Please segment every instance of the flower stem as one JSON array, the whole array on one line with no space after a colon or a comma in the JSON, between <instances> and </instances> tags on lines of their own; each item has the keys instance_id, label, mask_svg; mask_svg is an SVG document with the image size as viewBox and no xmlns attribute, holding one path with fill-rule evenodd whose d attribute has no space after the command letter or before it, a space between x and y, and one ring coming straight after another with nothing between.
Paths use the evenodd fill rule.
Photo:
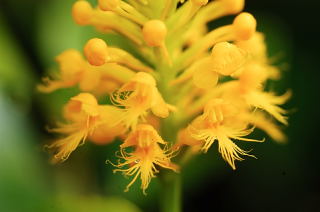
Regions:
<instances>
[{"instance_id":1,"label":"flower stem","mask_svg":"<svg viewBox=\"0 0 320 212\"><path fill-rule=\"evenodd\" d=\"M160 196L161 212L180 212L182 211L181 204L181 176L179 173L167 172L162 176L162 192Z\"/></svg>"}]
</instances>

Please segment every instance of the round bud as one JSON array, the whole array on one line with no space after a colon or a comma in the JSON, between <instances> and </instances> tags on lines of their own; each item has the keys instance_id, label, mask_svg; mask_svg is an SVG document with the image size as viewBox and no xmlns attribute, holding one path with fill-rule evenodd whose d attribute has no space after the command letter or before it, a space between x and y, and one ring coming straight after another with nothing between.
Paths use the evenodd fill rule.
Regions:
<instances>
[{"instance_id":1,"label":"round bud","mask_svg":"<svg viewBox=\"0 0 320 212\"><path fill-rule=\"evenodd\" d=\"M208 2L208 0L191 0L193 4L200 6L203 6L207 4Z\"/></svg>"},{"instance_id":2,"label":"round bud","mask_svg":"<svg viewBox=\"0 0 320 212\"><path fill-rule=\"evenodd\" d=\"M93 10L90 4L86 1L78 1L74 3L72 9L72 15L76 23L80 25L86 25L90 23L90 20L92 16Z\"/></svg>"},{"instance_id":3,"label":"round bud","mask_svg":"<svg viewBox=\"0 0 320 212\"><path fill-rule=\"evenodd\" d=\"M102 10L107 11L111 11L115 9L119 6L120 1L118 0L98 0L99 8Z\"/></svg>"},{"instance_id":4,"label":"round bud","mask_svg":"<svg viewBox=\"0 0 320 212\"><path fill-rule=\"evenodd\" d=\"M145 42L150 46L161 46L166 38L167 30L166 26L163 21L159 20L151 20L147 22L146 22L143 27L142 32Z\"/></svg>"},{"instance_id":5,"label":"round bud","mask_svg":"<svg viewBox=\"0 0 320 212\"><path fill-rule=\"evenodd\" d=\"M245 60L245 52L233 44L226 42L220 42L213 47L211 55L211 69L216 72L223 75L228 76L232 74L236 71L244 64Z\"/></svg>"},{"instance_id":6,"label":"round bud","mask_svg":"<svg viewBox=\"0 0 320 212\"><path fill-rule=\"evenodd\" d=\"M107 45L102 39L94 38L92 39L90 39L86 44L84 48L84 53L88 61L91 65L98 66L104 65L106 62L108 54L108 49Z\"/></svg>"},{"instance_id":7,"label":"round bud","mask_svg":"<svg viewBox=\"0 0 320 212\"><path fill-rule=\"evenodd\" d=\"M228 14L236 14L242 11L244 7L245 1L243 0L219 0L223 3L225 10L225 12Z\"/></svg>"},{"instance_id":8,"label":"round bud","mask_svg":"<svg viewBox=\"0 0 320 212\"><path fill-rule=\"evenodd\" d=\"M236 17L233 22L234 32L238 40L246 40L250 39L255 32L257 23L255 18L249 13L245 12L243 12Z\"/></svg>"}]
</instances>

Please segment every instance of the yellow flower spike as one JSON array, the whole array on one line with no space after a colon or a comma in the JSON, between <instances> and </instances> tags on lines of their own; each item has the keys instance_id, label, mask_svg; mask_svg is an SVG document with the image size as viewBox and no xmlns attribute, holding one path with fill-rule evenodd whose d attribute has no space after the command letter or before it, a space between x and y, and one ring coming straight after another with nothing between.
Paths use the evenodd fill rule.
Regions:
<instances>
[{"instance_id":1,"label":"yellow flower spike","mask_svg":"<svg viewBox=\"0 0 320 212\"><path fill-rule=\"evenodd\" d=\"M247 129L247 123L245 120L241 120L241 118L236 111L235 107L225 102L221 99L212 99L206 106L202 115L197 117L189 126L188 129L195 140L203 141L202 151L206 153L213 143L217 140L219 145L219 151L225 161L227 161L232 168L235 169L235 160L243 160L242 155L254 157L253 155L248 154L248 152L243 150L236 145L231 139L255 142L263 142L263 141L245 138L244 137L251 133L253 129Z\"/></svg>"},{"instance_id":2,"label":"yellow flower spike","mask_svg":"<svg viewBox=\"0 0 320 212\"><path fill-rule=\"evenodd\" d=\"M83 0L78 0L80 1L75 2L72 8L72 15L76 23L80 25L87 25L91 23L91 19L93 14L93 9L89 3L87 1Z\"/></svg>"},{"instance_id":3,"label":"yellow flower spike","mask_svg":"<svg viewBox=\"0 0 320 212\"><path fill-rule=\"evenodd\" d=\"M94 39L90 39L86 44L84 48L84 53L87 59L90 64L96 66L100 66L106 63L108 56L108 47L106 43L101 39L97 38L92 38Z\"/></svg>"},{"instance_id":4,"label":"yellow flower spike","mask_svg":"<svg viewBox=\"0 0 320 212\"><path fill-rule=\"evenodd\" d=\"M211 69L216 72L222 75L226 76L230 76L242 66L243 66L246 61L246 52L239 48L233 44L226 42L222 42L215 45L212 50L211 57L211 61L212 65Z\"/></svg>"},{"instance_id":5,"label":"yellow flower spike","mask_svg":"<svg viewBox=\"0 0 320 212\"><path fill-rule=\"evenodd\" d=\"M95 98L91 94L87 93L80 93L80 94L70 99L70 100L64 109L65 117L72 122L68 124L59 124L57 128L50 129L51 133L52 132L60 133L65 135L65 137L57 140L51 144L46 146L47 148L52 149L56 149L56 152L52 161L53 163L65 161L74 150L85 141L85 140L93 131L97 125L99 120L98 104Z\"/></svg>"},{"instance_id":6,"label":"yellow flower spike","mask_svg":"<svg viewBox=\"0 0 320 212\"><path fill-rule=\"evenodd\" d=\"M138 72L130 81L126 83L114 93L111 97L111 99L114 105L122 107L125 112L123 116L119 117L119 122L124 122L128 128L135 128L141 118L143 120L150 108L154 114L159 117L164 118L169 115L169 111L173 109L170 105L166 104L161 95L156 87L156 82L153 77L149 74L142 72Z\"/></svg>"},{"instance_id":7,"label":"yellow flower spike","mask_svg":"<svg viewBox=\"0 0 320 212\"><path fill-rule=\"evenodd\" d=\"M128 191L131 185L140 177L141 181L141 188L144 194L152 178L156 176L154 175L159 172L158 167L169 169L174 171L178 171L178 166L172 163L170 160L174 155L174 152L170 151L167 146L167 143L162 140L160 136L151 125L138 125L136 129L129 134L123 145L121 145L120 158L125 160L124 162L117 164L112 164L118 168L113 171L116 172L122 172L126 176L134 176L130 183L126 187L125 191ZM133 146L134 148L133 152L127 153L125 150L126 147L130 147ZM163 148L159 147L164 144Z\"/></svg>"},{"instance_id":8,"label":"yellow flower spike","mask_svg":"<svg viewBox=\"0 0 320 212\"><path fill-rule=\"evenodd\" d=\"M179 164L183 166L190 156L202 152L206 153L216 140L221 157L235 170L236 162L246 156L255 157L236 145L235 140L264 142L246 137L257 127L264 131L277 142L285 142L286 138L276 121L287 124L286 111L280 107L290 97L291 91L279 96L265 90L265 83L270 79L278 79L279 71L268 58L264 36L256 31L257 22L250 13L242 12L245 0L117 0L98 0L98 6L92 6L87 1L77 0L72 7L72 15L75 22L80 25L90 25L102 33L117 33L132 41L134 56L122 49L108 46L104 40L94 38L88 41L84 47L85 59L77 50L69 50L58 56L59 71L52 80L44 79L45 84L38 87L42 92L50 92L60 88L77 86L82 93L70 99L63 109L63 113L66 123L58 124L52 131L63 136L46 147L54 149L54 162L65 161L73 151L87 139L98 145L108 144L118 137L123 141L118 154L119 159L114 172L120 172L131 179L125 191L137 180L141 179L141 188L144 194L152 178L163 169L178 171L179 167L170 161L179 152ZM232 23L216 28L208 33L208 22L230 14L238 14ZM99 105L96 97L110 97L111 105ZM177 138L172 148L162 137L167 138ZM173 186L178 180L173 176ZM178 107L179 111L169 114ZM175 106L169 105L164 98Z\"/></svg>"},{"instance_id":9,"label":"yellow flower spike","mask_svg":"<svg viewBox=\"0 0 320 212\"><path fill-rule=\"evenodd\" d=\"M236 33L237 40L247 40L251 38L256 31L256 27L257 23L255 19L250 13L244 12L240 14L234 19L233 24L235 35Z\"/></svg>"}]
</instances>

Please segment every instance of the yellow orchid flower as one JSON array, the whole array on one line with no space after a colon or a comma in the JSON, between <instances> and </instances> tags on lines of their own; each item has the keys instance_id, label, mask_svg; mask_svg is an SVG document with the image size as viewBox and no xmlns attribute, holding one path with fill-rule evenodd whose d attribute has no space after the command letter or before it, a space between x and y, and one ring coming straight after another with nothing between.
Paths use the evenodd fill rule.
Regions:
<instances>
[{"instance_id":1,"label":"yellow orchid flower","mask_svg":"<svg viewBox=\"0 0 320 212\"><path fill-rule=\"evenodd\" d=\"M170 159L175 153L168 149L167 142L164 141L153 127L145 124L141 124L136 127L136 129L129 134L127 138L121 146L120 144L121 151L120 158L126 161L113 165L119 168L114 170L114 172L123 172L124 175L129 176L134 176L131 182L127 186L125 191L128 191L130 186L137 180L140 175L141 181L141 188L144 193L148 186L152 178L156 176L154 175L159 172L158 167L169 169L176 171L178 171L178 166L172 163ZM128 147L132 147L135 149L129 153L124 150Z\"/></svg>"}]
</instances>

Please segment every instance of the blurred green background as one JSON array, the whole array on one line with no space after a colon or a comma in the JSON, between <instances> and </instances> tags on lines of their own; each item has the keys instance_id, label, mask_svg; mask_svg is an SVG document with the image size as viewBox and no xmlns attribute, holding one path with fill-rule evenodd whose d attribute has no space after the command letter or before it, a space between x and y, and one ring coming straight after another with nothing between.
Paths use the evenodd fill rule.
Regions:
<instances>
[{"instance_id":1,"label":"blurred green background","mask_svg":"<svg viewBox=\"0 0 320 212\"><path fill-rule=\"evenodd\" d=\"M75 25L71 17L70 10L73 0L0 0L0 212L73 211L121 211L125 212L146 211L159 211L158 197L162 193L158 182L155 178L149 187L147 196L142 195L137 182L128 193L122 192L129 180L118 174L112 174L110 165L105 164L106 159L115 160L114 153L118 148L119 142L106 146L99 146L89 143L77 149L65 163L53 166L48 163L48 154L42 150L43 144L51 138L45 130L45 126L51 126L60 115L59 108L77 91L71 88L48 95L38 94L34 86L48 70L55 67L54 57L65 49L74 48L81 50L87 39L96 36L107 39L114 45L134 51L129 44L122 41L121 37L113 35L104 36L95 32L91 27L82 27ZM183 211L314 211L320 211L320 173L318 151L320 146L318 133L319 107L319 87L320 71L318 67L319 45L316 29L318 25L316 15L320 4L312 0L301 1L247 0L246 11L252 12L257 18L259 31L265 32L269 48L270 55L280 57L279 64L285 69L283 81L272 85L282 92L288 87L292 89L294 96L285 107L290 109L290 126L284 130L289 138L288 144L280 145L269 140L262 144L238 144L245 148L254 148L253 152L259 159L248 158L243 162L237 164L237 170L233 171L218 155L217 151L213 148L205 155L199 156L191 161L189 165L182 170L183 188ZM231 18L226 18L211 25L230 22ZM264 136L257 131L256 136Z\"/></svg>"}]
</instances>

